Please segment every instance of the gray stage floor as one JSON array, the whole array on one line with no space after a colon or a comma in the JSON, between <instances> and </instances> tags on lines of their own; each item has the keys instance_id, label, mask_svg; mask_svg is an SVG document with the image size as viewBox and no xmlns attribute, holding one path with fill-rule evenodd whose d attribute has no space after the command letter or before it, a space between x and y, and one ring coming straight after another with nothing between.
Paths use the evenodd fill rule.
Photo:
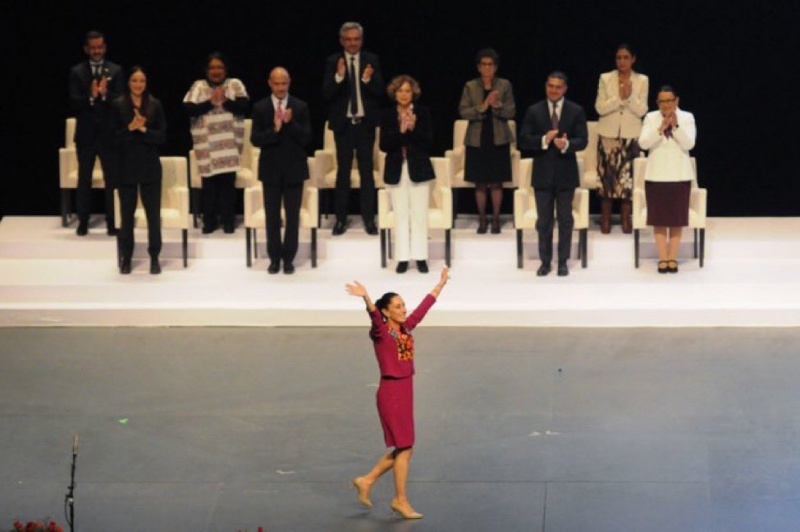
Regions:
<instances>
[{"instance_id":1,"label":"gray stage floor","mask_svg":"<svg viewBox=\"0 0 800 532\"><path fill-rule=\"evenodd\" d=\"M260 524L267 531L590 531L594 532L787 531L800 528L800 362L798 329L448 329L418 329L416 394L417 444L411 471L410 500L426 516L419 523L394 520L388 508L392 492L391 477L384 477L373 492L374 510L361 509L348 480L366 471L384 449L374 404L377 370L365 328L153 329L0 329L0 529L10 528L12 518L61 517L73 432L80 435L76 497L76 531L255 531Z\"/></svg>"}]
</instances>

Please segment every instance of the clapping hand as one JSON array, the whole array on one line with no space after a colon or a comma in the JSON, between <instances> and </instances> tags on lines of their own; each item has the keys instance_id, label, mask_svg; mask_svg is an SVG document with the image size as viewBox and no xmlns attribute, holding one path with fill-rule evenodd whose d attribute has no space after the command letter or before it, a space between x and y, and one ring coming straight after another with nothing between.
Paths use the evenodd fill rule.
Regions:
<instances>
[{"instance_id":1,"label":"clapping hand","mask_svg":"<svg viewBox=\"0 0 800 532\"><path fill-rule=\"evenodd\" d=\"M364 83L369 83L374 72L374 69L371 64L367 64L367 65L361 78Z\"/></svg>"},{"instance_id":2,"label":"clapping hand","mask_svg":"<svg viewBox=\"0 0 800 532\"><path fill-rule=\"evenodd\" d=\"M632 84L630 80L620 83L619 95L621 100L627 100L631 96L632 92Z\"/></svg>"},{"instance_id":3,"label":"clapping hand","mask_svg":"<svg viewBox=\"0 0 800 532\"><path fill-rule=\"evenodd\" d=\"M559 150L562 150L567 146L568 140L566 133L563 133L560 137L556 137L553 141L556 146Z\"/></svg>"}]
</instances>

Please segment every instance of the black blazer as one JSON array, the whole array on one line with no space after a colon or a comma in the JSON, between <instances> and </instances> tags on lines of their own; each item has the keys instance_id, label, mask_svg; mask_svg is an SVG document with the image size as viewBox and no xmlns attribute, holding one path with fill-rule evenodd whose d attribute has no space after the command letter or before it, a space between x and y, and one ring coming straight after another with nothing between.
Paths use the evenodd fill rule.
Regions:
<instances>
[{"instance_id":1,"label":"black blazer","mask_svg":"<svg viewBox=\"0 0 800 532\"><path fill-rule=\"evenodd\" d=\"M580 105L564 99L559 122L559 135L565 132L570 143L566 153L562 153L552 142L544 151L541 146L541 139L551 128L551 121L547 100L543 100L531 106L527 109L519 136L518 144L521 149L532 152L534 159L532 184L535 189L553 189L558 190L573 189L579 186L579 176L575 152L585 149L588 141L588 133L585 112Z\"/></svg>"},{"instance_id":2,"label":"black blazer","mask_svg":"<svg viewBox=\"0 0 800 532\"><path fill-rule=\"evenodd\" d=\"M125 81L121 67L115 63L105 60L102 67L104 75L108 80L108 92L105 99L98 99L91 103L90 99L93 76L88 59L72 67L69 76L69 96L70 106L76 118L76 127L74 141L79 144L90 143L96 140L107 140L113 138L113 115L112 104L115 99L124 93L125 87Z\"/></svg>"},{"instance_id":3,"label":"black blazer","mask_svg":"<svg viewBox=\"0 0 800 532\"><path fill-rule=\"evenodd\" d=\"M409 173L412 182L422 182L432 180L435 176L429 153L433 138L431 114L428 108L414 104L414 112L418 116L414 129L405 133L400 133L398 114L395 106L384 110L381 115L380 130L380 149L386 153L384 176L385 183L390 185L399 184L403 160L402 147L406 147Z\"/></svg>"},{"instance_id":4,"label":"black blazer","mask_svg":"<svg viewBox=\"0 0 800 532\"><path fill-rule=\"evenodd\" d=\"M134 114L130 101L125 97L120 97L114 101L114 131L119 153L119 166L118 170L121 184L130 184L149 183L161 180L162 176L162 170L159 158L159 146L166 142L166 122L164 112L160 101L150 96L145 115L147 119L145 132L127 130L129 123L133 120Z\"/></svg>"},{"instance_id":5,"label":"black blazer","mask_svg":"<svg viewBox=\"0 0 800 532\"><path fill-rule=\"evenodd\" d=\"M260 149L258 177L265 185L280 185L299 184L309 178L307 158L305 148L310 142L312 137L308 105L301 100L289 95L286 108L292 110L292 120L282 125L280 131L276 132L274 126L274 107L270 96L259 101L253 107L252 120L251 143Z\"/></svg>"},{"instance_id":6,"label":"black blazer","mask_svg":"<svg viewBox=\"0 0 800 532\"><path fill-rule=\"evenodd\" d=\"M328 118L329 128L336 132L342 130L347 124L347 112L352 88L346 71L344 79L338 84L335 79L337 68L338 60L344 56L344 51L331 55L326 61L323 82L323 98L329 106ZM359 71L358 82L361 83L360 87L362 102L364 109L364 120L368 126L376 127L379 119L381 102L385 88L378 56L369 52L361 51L359 58ZM362 83L361 78L367 65L372 65L374 71L369 83Z\"/></svg>"}]
</instances>

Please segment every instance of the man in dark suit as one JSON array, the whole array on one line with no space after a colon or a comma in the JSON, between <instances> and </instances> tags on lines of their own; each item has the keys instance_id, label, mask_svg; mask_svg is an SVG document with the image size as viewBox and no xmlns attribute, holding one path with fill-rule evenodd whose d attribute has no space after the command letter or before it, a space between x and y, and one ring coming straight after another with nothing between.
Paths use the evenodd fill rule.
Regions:
<instances>
[{"instance_id":1,"label":"man in dark suit","mask_svg":"<svg viewBox=\"0 0 800 532\"><path fill-rule=\"evenodd\" d=\"M546 98L527 109L519 137L519 148L533 152L534 160L532 182L537 208L537 222L538 244L541 263L536 275L545 276L550 273L553 250L553 223L555 206L559 231L558 254L558 276L565 276L569 273L567 262L570 256L572 231L574 224L572 213L572 204L575 188L579 187L579 175L575 152L587 148L588 134L585 113L581 106L564 98L567 88L567 77L563 72L555 71L548 76L546 83Z\"/></svg>"},{"instance_id":2,"label":"man in dark suit","mask_svg":"<svg viewBox=\"0 0 800 532\"><path fill-rule=\"evenodd\" d=\"M282 260L284 274L294 274L293 262L298 246L299 215L303 190L303 182L309 178L306 148L312 137L308 107L305 102L288 94L290 83L289 73L283 67L276 67L271 71L268 82L272 94L254 105L252 117L251 143L260 149L258 176L262 183L266 216L267 249L270 262L267 270L271 275L279 272ZM286 224L284 238L281 243L281 202L285 209Z\"/></svg>"},{"instance_id":3,"label":"man in dark suit","mask_svg":"<svg viewBox=\"0 0 800 532\"><path fill-rule=\"evenodd\" d=\"M71 107L76 117L75 140L78 164L77 209L79 223L76 233L80 236L87 235L91 204L91 188L92 174L96 158L100 157L105 184L105 206L108 235L115 235L113 192L118 187L114 157L111 103L126 89L121 67L105 59L106 47L104 35L96 30L86 33L84 49L89 61L84 61L72 67L69 77L69 94Z\"/></svg>"},{"instance_id":4,"label":"man in dark suit","mask_svg":"<svg viewBox=\"0 0 800 532\"><path fill-rule=\"evenodd\" d=\"M355 22L347 22L340 27L339 36L343 51L330 56L326 62L323 83L323 97L329 106L328 123L335 137L337 163L336 194L336 223L333 231L334 235L344 234L347 226L347 207L350 189L350 174L354 149L356 153L361 181L360 201L361 213L367 234L378 234L374 220L375 212L375 188L373 172L373 150L376 126L379 120L380 102L384 92L384 83L377 55L361 50L363 42L363 27Z\"/></svg>"}]
</instances>

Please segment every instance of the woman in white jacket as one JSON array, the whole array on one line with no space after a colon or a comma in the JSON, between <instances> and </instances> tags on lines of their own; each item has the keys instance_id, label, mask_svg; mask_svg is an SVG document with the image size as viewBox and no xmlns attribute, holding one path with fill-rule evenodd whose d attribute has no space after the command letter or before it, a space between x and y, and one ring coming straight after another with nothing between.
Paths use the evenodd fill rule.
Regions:
<instances>
[{"instance_id":1,"label":"woman in white jacket","mask_svg":"<svg viewBox=\"0 0 800 532\"><path fill-rule=\"evenodd\" d=\"M629 44L619 44L615 55L616 69L601 75L599 82L595 107L599 117L598 127L597 170L599 179L598 192L601 198L601 233L609 233L611 229L611 217L614 201L619 199L623 233L632 232L631 215L631 197L633 185L632 173L633 159L639 155L640 151L637 141L641 128L641 119L647 112L649 82L647 76L634 71L633 66L636 61L636 56Z\"/></svg>"},{"instance_id":2,"label":"woman in white jacket","mask_svg":"<svg viewBox=\"0 0 800 532\"><path fill-rule=\"evenodd\" d=\"M694 173L689 152L695 145L696 132L694 115L678 108L679 100L677 93L672 87L665 85L659 90L657 101L659 109L645 115L638 145L649 152L644 178L647 209L647 225L653 225L659 258L658 273L678 273L677 254L683 227L688 225L690 191Z\"/></svg>"}]
</instances>

